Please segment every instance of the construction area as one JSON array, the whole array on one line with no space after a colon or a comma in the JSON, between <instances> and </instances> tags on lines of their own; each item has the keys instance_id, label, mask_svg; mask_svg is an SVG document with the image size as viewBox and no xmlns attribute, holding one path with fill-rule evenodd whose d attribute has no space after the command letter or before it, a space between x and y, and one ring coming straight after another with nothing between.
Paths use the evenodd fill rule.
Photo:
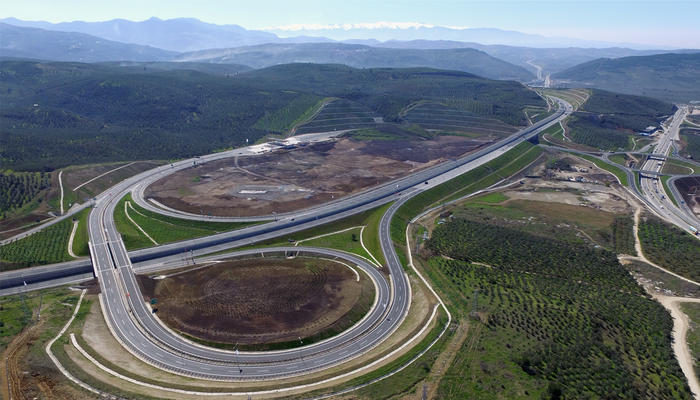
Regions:
<instances>
[{"instance_id":1,"label":"construction area","mask_svg":"<svg viewBox=\"0 0 700 400\"><path fill-rule=\"evenodd\" d=\"M171 208L191 213L219 216L254 216L295 211L337 199L369 188L473 151L482 145L490 143L492 138L474 138L440 135L429 139L409 138L394 140L362 140L346 137L291 149L281 149L260 155L225 159L196 166L177 172L151 185L146 189L145 197Z\"/></svg>"}]
</instances>

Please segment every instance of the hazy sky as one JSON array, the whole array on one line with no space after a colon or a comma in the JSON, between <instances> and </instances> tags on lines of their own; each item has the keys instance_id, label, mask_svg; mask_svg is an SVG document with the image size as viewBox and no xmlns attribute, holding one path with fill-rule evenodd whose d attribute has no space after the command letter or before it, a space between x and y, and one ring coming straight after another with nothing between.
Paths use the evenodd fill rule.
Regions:
<instances>
[{"instance_id":1,"label":"hazy sky","mask_svg":"<svg viewBox=\"0 0 700 400\"><path fill-rule=\"evenodd\" d=\"M82 0L39 0L23 1L1 0L0 17L14 17L26 20L43 20L54 22L79 20L98 21L119 18L134 20L144 20L153 16L165 19L180 17L191 17L217 24L237 24L250 29L304 24L313 25L372 23L377 21L406 22L465 27L493 27L551 36L560 36L614 42L624 42L666 46L700 48L700 0L688 1L633 1L629 0L607 1L573 1L569 0L547 1L393 0L248 0L244 1L184 0L120 0L116 1Z\"/></svg>"}]
</instances>

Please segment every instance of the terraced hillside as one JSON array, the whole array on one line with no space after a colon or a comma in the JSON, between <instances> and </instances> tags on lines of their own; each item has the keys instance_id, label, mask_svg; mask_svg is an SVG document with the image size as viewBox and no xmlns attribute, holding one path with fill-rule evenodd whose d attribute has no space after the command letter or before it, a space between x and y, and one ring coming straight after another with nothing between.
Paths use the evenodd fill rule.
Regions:
<instances>
[{"instance_id":1,"label":"terraced hillside","mask_svg":"<svg viewBox=\"0 0 700 400\"><path fill-rule=\"evenodd\" d=\"M371 127L375 125L376 117L374 113L366 107L358 103L344 99L339 99L326 104L315 117L308 122L300 126L296 130L297 134L316 132L341 130Z\"/></svg>"},{"instance_id":2,"label":"terraced hillside","mask_svg":"<svg viewBox=\"0 0 700 400\"><path fill-rule=\"evenodd\" d=\"M429 102L425 102L410 108L404 115L403 119L409 123L416 124L427 130L452 133L458 133L477 136L488 134L507 135L518 130L514 127L504 123L496 119L484 117L469 111L453 108L439 103Z\"/></svg>"}]
</instances>

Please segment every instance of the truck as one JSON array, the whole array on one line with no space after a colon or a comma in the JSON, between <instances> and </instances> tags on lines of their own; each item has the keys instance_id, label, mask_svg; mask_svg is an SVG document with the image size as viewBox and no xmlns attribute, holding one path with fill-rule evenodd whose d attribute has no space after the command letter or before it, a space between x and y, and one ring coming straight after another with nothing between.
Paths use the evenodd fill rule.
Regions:
<instances>
[{"instance_id":1,"label":"truck","mask_svg":"<svg viewBox=\"0 0 700 400\"><path fill-rule=\"evenodd\" d=\"M700 234L697 229L693 226L689 226L689 228L696 236Z\"/></svg>"}]
</instances>

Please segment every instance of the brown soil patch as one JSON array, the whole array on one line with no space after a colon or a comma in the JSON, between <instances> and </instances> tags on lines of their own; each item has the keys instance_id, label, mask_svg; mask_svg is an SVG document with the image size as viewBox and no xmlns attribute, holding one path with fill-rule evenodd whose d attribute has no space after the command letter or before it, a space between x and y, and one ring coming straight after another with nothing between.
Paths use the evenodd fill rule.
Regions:
<instances>
[{"instance_id":1,"label":"brown soil patch","mask_svg":"<svg viewBox=\"0 0 700 400\"><path fill-rule=\"evenodd\" d=\"M176 330L203 340L224 343L255 344L290 341L312 336L328 330L338 331L349 327L365 313L374 300L374 289L370 280L362 274L360 282L356 280L356 274L347 267L333 261L314 258L259 258L251 260L235 260L181 273L162 279L156 279L140 276L139 280L146 299L157 298L158 315L164 323Z\"/></svg>"},{"instance_id":2,"label":"brown soil patch","mask_svg":"<svg viewBox=\"0 0 700 400\"><path fill-rule=\"evenodd\" d=\"M684 200L689 207L696 215L700 216L700 177L694 176L692 177L682 178L675 181L676 186Z\"/></svg>"},{"instance_id":3,"label":"brown soil patch","mask_svg":"<svg viewBox=\"0 0 700 400\"><path fill-rule=\"evenodd\" d=\"M245 157L220 160L183 170L156 182L147 189L145 195L169 207L188 212L221 216L250 216L289 212L319 204L354 193L427 167L447 158L454 158L474 150L485 142L462 137L440 136L434 139L417 141L357 141L345 138L311 145L298 149Z\"/></svg>"},{"instance_id":4,"label":"brown soil patch","mask_svg":"<svg viewBox=\"0 0 700 400\"><path fill-rule=\"evenodd\" d=\"M38 322L26 328L14 338L0 358L0 386L0 399L71 399L86 398L82 393L65 384L63 377L53 366L51 362L43 352L37 354L32 349L38 345L43 351L43 344L35 342L40 341L40 335L44 329L46 318L42 315Z\"/></svg>"}]
</instances>

